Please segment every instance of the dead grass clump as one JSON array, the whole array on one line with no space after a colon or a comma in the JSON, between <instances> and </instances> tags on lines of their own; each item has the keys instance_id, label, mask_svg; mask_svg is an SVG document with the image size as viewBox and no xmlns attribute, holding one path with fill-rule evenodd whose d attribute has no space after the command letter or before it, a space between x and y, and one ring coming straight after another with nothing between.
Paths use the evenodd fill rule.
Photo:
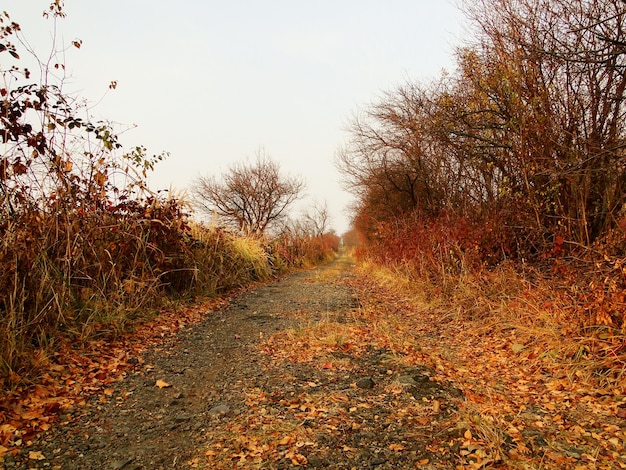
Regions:
<instances>
[{"instance_id":1,"label":"dead grass clump","mask_svg":"<svg viewBox=\"0 0 626 470\"><path fill-rule=\"evenodd\" d=\"M4 294L0 307L0 337L3 343L0 353L0 375L16 383L28 378L38 367L32 356L33 351L51 347L59 335L74 340L85 340L91 337L116 335L137 321L148 319L157 308L174 300L216 295L255 282L267 280L276 273L266 241L258 238L236 235L217 227L207 227L189 222L180 205L173 200L148 199L105 209L91 211L81 210L52 213L43 211L25 212L16 220L7 220L2 227L3 237L0 247L0 291ZM296 264L293 257L289 262L282 262L285 266Z\"/></svg>"}]
</instances>

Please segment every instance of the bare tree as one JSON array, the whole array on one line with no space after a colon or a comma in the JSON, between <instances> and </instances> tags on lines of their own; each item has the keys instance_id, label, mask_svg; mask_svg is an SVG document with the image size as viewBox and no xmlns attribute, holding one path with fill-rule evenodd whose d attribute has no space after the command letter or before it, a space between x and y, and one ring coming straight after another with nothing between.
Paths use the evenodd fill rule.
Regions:
<instances>
[{"instance_id":1,"label":"bare tree","mask_svg":"<svg viewBox=\"0 0 626 470\"><path fill-rule=\"evenodd\" d=\"M626 131L626 53L626 10L623 0L468 0L470 16L479 28L481 58L491 75L495 69L499 71L492 81L484 74L465 74L484 94L506 119L502 121L512 151L508 163L520 183L521 193L536 213L538 225L551 230L565 230L572 239L584 244L590 244L615 224L626 201L626 179L624 154Z\"/></svg>"},{"instance_id":2,"label":"bare tree","mask_svg":"<svg viewBox=\"0 0 626 470\"><path fill-rule=\"evenodd\" d=\"M350 141L337 153L336 166L343 175L346 188L351 190L360 201L359 205L367 210L373 218L379 221L393 219L399 215L418 211L426 216L434 216L442 210L452 198L452 192L460 185L457 181L459 164L452 160L447 148L442 145L438 114L445 80L428 87L415 83L408 83L384 94L382 99L368 107L349 123Z\"/></svg>"},{"instance_id":3,"label":"bare tree","mask_svg":"<svg viewBox=\"0 0 626 470\"><path fill-rule=\"evenodd\" d=\"M317 202L314 203L312 208L304 214L304 218L306 225L310 228L309 231L315 236L321 236L327 232L329 228L330 216L327 202L325 200L323 203Z\"/></svg>"},{"instance_id":4,"label":"bare tree","mask_svg":"<svg viewBox=\"0 0 626 470\"><path fill-rule=\"evenodd\" d=\"M222 218L225 223L234 226L240 230L252 233L264 233L270 226L279 222L286 217L288 207L300 197L304 187L304 181L299 177L288 177L281 174L279 165L260 150L256 156L256 160L253 164L239 163L232 165L219 181L213 176L198 177L192 185L192 193L196 206L202 211L210 215L215 214Z\"/></svg>"}]
</instances>

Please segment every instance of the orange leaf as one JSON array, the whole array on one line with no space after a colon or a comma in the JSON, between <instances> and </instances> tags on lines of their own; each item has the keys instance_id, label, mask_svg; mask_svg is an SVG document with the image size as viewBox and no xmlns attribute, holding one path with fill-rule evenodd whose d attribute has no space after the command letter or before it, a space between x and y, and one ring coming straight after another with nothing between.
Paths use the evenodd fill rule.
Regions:
<instances>
[{"instance_id":1,"label":"orange leaf","mask_svg":"<svg viewBox=\"0 0 626 470\"><path fill-rule=\"evenodd\" d=\"M39 451L30 451L29 454L29 459L32 460L45 460L45 456Z\"/></svg>"},{"instance_id":2,"label":"orange leaf","mask_svg":"<svg viewBox=\"0 0 626 470\"><path fill-rule=\"evenodd\" d=\"M4 434L9 435L13 433L16 429L16 427L10 424L3 424L1 425L0 426L0 435Z\"/></svg>"},{"instance_id":3,"label":"orange leaf","mask_svg":"<svg viewBox=\"0 0 626 470\"><path fill-rule=\"evenodd\" d=\"M158 388L162 389L171 387L171 384L168 383L161 379L158 379L155 384Z\"/></svg>"},{"instance_id":4,"label":"orange leaf","mask_svg":"<svg viewBox=\"0 0 626 470\"><path fill-rule=\"evenodd\" d=\"M390 450L398 452L404 450L404 446L399 444L390 444L389 447Z\"/></svg>"},{"instance_id":5,"label":"orange leaf","mask_svg":"<svg viewBox=\"0 0 626 470\"><path fill-rule=\"evenodd\" d=\"M305 456L304 456L300 454L295 454L291 459L292 464L296 466L305 465L307 465L308 461Z\"/></svg>"},{"instance_id":6,"label":"orange leaf","mask_svg":"<svg viewBox=\"0 0 626 470\"><path fill-rule=\"evenodd\" d=\"M98 171L93 177L96 184L103 187L107 180L107 176L101 172Z\"/></svg>"},{"instance_id":7,"label":"orange leaf","mask_svg":"<svg viewBox=\"0 0 626 470\"><path fill-rule=\"evenodd\" d=\"M291 436L286 436L278 442L278 445L287 445L291 444L296 441L294 440L296 439Z\"/></svg>"}]
</instances>

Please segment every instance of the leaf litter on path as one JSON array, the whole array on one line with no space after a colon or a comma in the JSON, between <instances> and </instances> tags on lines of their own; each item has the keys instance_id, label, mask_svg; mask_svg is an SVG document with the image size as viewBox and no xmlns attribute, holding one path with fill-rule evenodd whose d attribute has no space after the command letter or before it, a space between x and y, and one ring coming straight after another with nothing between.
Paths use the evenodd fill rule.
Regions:
<instances>
[{"instance_id":1,"label":"leaf litter on path","mask_svg":"<svg viewBox=\"0 0 626 470\"><path fill-rule=\"evenodd\" d=\"M108 382L113 369L93 368L92 382L71 384L76 375L73 361L65 361L58 373L66 373L67 385L96 389L92 398L82 395L82 405L55 404L61 416L16 447L5 439L5 463L17 468L111 468L119 462L131 462L131 468L477 468L626 468L624 456L624 392L616 388L603 390L572 375L548 354L542 355L531 338L515 329L464 320L420 307L353 268L345 257L330 265L290 276L276 283L259 287L231 300L229 305L143 352L129 337L126 344L134 363L99 346L100 357L106 357L127 376L121 381ZM44 391L22 397L22 402L64 398ZM15 438L20 420L2 422L0 431ZM62 417L72 406L78 407L69 420ZM23 406L22 414L43 408Z\"/></svg>"}]
</instances>

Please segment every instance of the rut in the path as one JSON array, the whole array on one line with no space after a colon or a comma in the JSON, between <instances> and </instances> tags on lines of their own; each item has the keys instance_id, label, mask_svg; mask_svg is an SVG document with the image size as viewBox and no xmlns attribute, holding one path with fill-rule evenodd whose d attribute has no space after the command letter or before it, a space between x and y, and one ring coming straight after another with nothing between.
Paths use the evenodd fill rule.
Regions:
<instances>
[{"instance_id":1,"label":"rut in the path","mask_svg":"<svg viewBox=\"0 0 626 470\"><path fill-rule=\"evenodd\" d=\"M92 397L85 409L75 410L73 419L63 425L59 424L18 455L5 460L6 468L117 469L154 469L187 468L189 459L202 454L207 432L226 416L239 414L245 406L245 387L260 385L266 380L260 362L265 360L257 351L256 344L277 331L294 326L294 313L305 310L316 316L330 312L340 315L354 307L355 301L348 289L322 282L328 270L348 271L351 261L344 257L324 267L291 275L276 282L252 290L233 300L227 308L208 314L205 320L185 330L174 339L146 354L133 372L115 385L113 394ZM41 452L44 460L28 460L30 452ZM159 379L170 386L162 388L155 386Z\"/></svg>"}]
</instances>

